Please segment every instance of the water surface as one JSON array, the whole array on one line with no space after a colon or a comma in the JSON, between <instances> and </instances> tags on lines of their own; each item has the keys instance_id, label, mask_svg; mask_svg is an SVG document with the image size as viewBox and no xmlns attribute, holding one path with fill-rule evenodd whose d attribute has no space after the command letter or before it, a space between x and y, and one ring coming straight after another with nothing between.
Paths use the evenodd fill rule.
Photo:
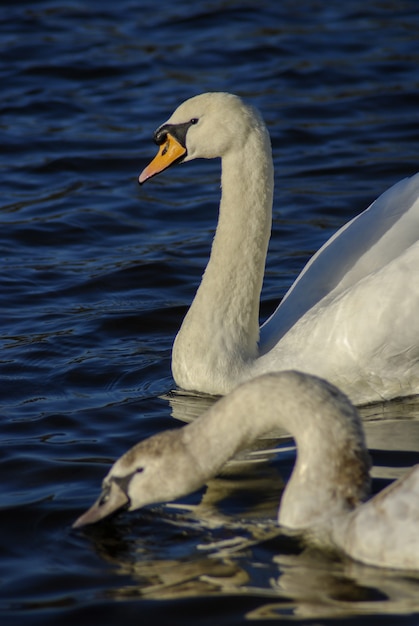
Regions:
<instances>
[{"instance_id":1,"label":"water surface","mask_svg":"<svg viewBox=\"0 0 419 626\"><path fill-rule=\"evenodd\" d=\"M390 184L417 171L419 136L419 17L416 0L331 3L321 0L239 2L219 1L157 3L146 0L14 2L3 7L0 27L1 117L0 290L1 505L0 616L9 626L95 624L241 624L251 619L323 624L387 624L417 625L419 618L419 576L369 568L308 550L297 541L278 533L273 522L280 492L296 455L288 440L279 454L228 465L228 472L180 504L200 505L193 509L161 505L118 517L81 532L71 531L71 523L92 502L111 463L136 441L202 413L208 399L169 394L174 386L170 371L171 344L201 277L213 236L219 195L219 162L197 162L173 169L140 189L136 177L154 153L151 134L182 100L203 91L220 90L238 93L262 111L271 132L276 173L274 219L261 314L269 315L312 253L341 225L364 208ZM414 399L365 409L364 415L375 462L375 491L417 460L419 404Z\"/></svg>"}]
</instances>

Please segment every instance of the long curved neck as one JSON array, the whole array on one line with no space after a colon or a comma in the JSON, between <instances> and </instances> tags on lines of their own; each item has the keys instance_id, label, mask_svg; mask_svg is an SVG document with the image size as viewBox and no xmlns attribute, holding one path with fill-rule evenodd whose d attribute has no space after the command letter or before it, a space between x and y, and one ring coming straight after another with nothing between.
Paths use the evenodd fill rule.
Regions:
<instances>
[{"instance_id":1,"label":"long curved neck","mask_svg":"<svg viewBox=\"0 0 419 626\"><path fill-rule=\"evenodd\" d=\"M259 332L259 302L272 218L273 170L269 137L265 127L257 126L248 134L245 145L239 149L232 149L222 159L222 194L219 213L219 219L209 261L200 286L176 339L173 350L173 373L177 384L184 388L204 390L209 393L219 393L230 388L229 378L237 379L240 367L247 361L256 357ZM213 390L207 384L215 375L218 379Z\"/></svg>"},{"instance_id":2,"label":"long curved neck","mask_svg":"<svg viewBox=\"0 0 419 626\"><path fill-rule=\"evenodd\" d=\"M281 426L293 435L297 444L297 461L283 496L279 512L279 522L288 527L298 529L311 528L316 525L329 526L329 518L349 511L367 497L370 485L369 472L370 463L360 419L356 411L344 396L325 381L298 372L279 372L265 375L247 383L220 400L203 416L183 429L184 442L193 457L196 471L201 474L203 481L215 475L227 461L256 438Z\"/></svg>"}]
</instances>

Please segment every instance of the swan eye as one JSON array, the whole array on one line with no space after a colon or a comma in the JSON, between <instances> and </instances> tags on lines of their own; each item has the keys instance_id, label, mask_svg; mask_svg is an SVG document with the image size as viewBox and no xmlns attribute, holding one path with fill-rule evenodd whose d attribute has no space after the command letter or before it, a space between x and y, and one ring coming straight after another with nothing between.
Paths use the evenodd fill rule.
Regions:
<instances>
[{"instance_id":1,"label":"swan eye","mask_svg":"<svg viewBox=\"0 0 419 626\"><path fill-rule=\"evenodd\" d=\"M192 118L190 121L191 124L194 125L198 123L199 119L197 118Z\"/></svg>"},{"instance_id":2,"label":"swan eye","mask_svg":"<svg viewBox=\"0 0 419 626\"><path fill-rule=\"evenodd\" d=\"M139 474L143 472L144 470L144 468L142 467L140 467L136 469L135 472L135 473Z\"/></svg>"}]
</instances>

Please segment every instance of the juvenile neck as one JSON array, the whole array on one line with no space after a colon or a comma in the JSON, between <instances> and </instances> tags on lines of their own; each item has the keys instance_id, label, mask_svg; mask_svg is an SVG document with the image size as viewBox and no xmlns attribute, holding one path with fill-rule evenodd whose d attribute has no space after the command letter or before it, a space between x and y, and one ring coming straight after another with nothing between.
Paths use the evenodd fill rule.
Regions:
<instances>
[{"instance_id":1,"label":"juvenile neck","mask_svg":"<svg viewBox=\"0 0 419 626\"><path fill-rule=\"evenodd\" d=\"M331 518L341 513L346 513L358 505L369 494L369 459L359 416L343 395L324 381L298 372L282 372L265 375L248 383L220 400L206 414L184 429L185 442L194 458L197 470L202 474L203 482L215 475L228 460L258 437L280 427L284 428L293 435L297 444L297 462L283 496L279 512L279 521L282 525L296 529L311 528L316 525L327 527Z\"/></svg>"},{"instance_id":2,"label":"juvenile neck","mask_svg":"<svg viewBox=\"0 0 419 626\"><path fill-rule=\"evenodd\" d=\"M346 514L355 508L368 497L370 490L370 460L360 419L355 409L342 394L333 392L329 398L322 398L324 389L315 390L311 398L305 398L308 408L311 402L317 409L304 411L304 405L294 416L293 423L289 423L289 429L297 443L297 460L291 477L282 498L278 516L279 523L292 529L319 529L331 533L331 523L338 517ZM295 396L299 403L301 396Z\"/></svg>"},{"instance_id":3,"label":"juvenile neck","mask_svg":"<svg viewBox=\"0 0 419 626\"><path fill-rule=\"evenodd\" d=\"M259 334L259 303L272 218L273 170L269 138L265 129L256 128L248 136L245 146L239 150L232 149L222 159L222 194L219 213L219 219L209 261L199 288L175 341L173 349L173 375L178 385L187 389L199 389L208 393L226 393L231 387L231 380L237 380L244 364L257 356L257 345Z\"/></svg>"}]
</instances>

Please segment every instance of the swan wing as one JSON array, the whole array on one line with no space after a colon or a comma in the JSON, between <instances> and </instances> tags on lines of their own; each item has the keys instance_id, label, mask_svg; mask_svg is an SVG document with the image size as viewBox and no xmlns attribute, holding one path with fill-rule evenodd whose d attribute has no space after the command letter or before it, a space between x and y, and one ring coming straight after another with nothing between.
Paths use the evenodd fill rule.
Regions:
<instances>
[{"instance_id":1,"label":"swan wing","mask_svg":"<svg viewBox=\"0 0 419 626\"><path fill-rule=\"evenodd\" d=\"M419 240L385 266L361 279L357 284L337 295L330 293L301 317L272 350L255 361L252 373L256 375L282 367L297 369L323 377L342 389L356 405L376 400L417 393L419 388L419 317L417 313L419 298L419 281L415 279L419 263Z\"/></svg>"},{"instance_id":2,"label":"swan wing","mask_svg":"<svg viewBox=\"0 0 419 626\"><path fill-rule=\"evenodd\" d=\"M409 470L402 478L394 482L373 498L365 503L352 514L343 539L343 548L352 558L372 565L404 569L419 569L419 464Z\"/></svg>"},{"instance_id":3,"label":"swan wing","mask_svg":"<svg viewBox=\"0 0 419 626\"><path fill-rule=\"evenodd\" d=\"M395 259L415 242L419 239L419 173L399 182L386 191L363 212L344 226L322 246L307 264L274 313L261 327L260 338L260 353L263 354L270 350L280 339L305 313L326 296L333 293L334 298L357 283L363 278L375 272ZM378 275L376 286L380 288ZM407 279L402 273L400 278Z\"/></svg>"}]
</instances>

